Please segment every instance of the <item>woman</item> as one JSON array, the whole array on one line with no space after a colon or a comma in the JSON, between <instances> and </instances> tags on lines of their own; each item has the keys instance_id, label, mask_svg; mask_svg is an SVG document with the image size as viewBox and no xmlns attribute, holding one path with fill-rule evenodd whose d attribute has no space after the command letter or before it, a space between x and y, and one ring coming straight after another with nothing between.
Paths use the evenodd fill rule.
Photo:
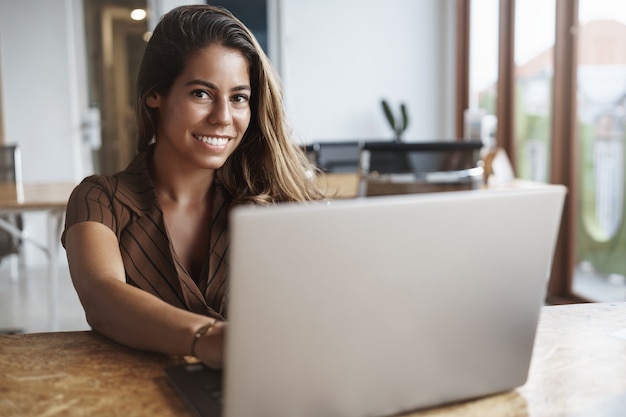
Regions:
<instances>
[{"instance_id":1,"label":"woman","mask_svg":"<svg viewBox=\"0 0 626 417\"><path fill-rule=\"evenodd\" d=\"M144 53L137 84L138 154L125 170L112 176L90 176L73 191L68 204L65 229L62 240L67 253L71 276L90 325L97 331L123 344L136 348L176 355L194 355L210 366L222 367L222 349L228 302L228 211L234 205L316 200L321 197L309 175L311 168L301 150L291 141L285 119L279 85L267 58L251 32L225 9L199 5L178 7L167 13L156 27Z\"/></svg>"}]
</instances>

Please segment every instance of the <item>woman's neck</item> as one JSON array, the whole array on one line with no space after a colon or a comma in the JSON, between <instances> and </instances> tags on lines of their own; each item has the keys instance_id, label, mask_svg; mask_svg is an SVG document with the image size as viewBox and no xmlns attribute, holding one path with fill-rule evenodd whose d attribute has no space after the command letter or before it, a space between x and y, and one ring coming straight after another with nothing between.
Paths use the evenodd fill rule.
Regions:
<instances>
[{"instance_id":1,"label":"woman's neck","mask_svg":"<svg viewBox=\"0 0 626 417\"><path fill-rule=\"evenodd\" d=\"M215 178L215 170L202 169L185 163L181 159L173 158L171 154L167 155L165 151L160 151L158 146L156 146L149 164L150 170L150 174L154 183L159 199L164 198L172 202L180 204L196 204L200 202L206 202Z\"/></svg>"}]
</instances>

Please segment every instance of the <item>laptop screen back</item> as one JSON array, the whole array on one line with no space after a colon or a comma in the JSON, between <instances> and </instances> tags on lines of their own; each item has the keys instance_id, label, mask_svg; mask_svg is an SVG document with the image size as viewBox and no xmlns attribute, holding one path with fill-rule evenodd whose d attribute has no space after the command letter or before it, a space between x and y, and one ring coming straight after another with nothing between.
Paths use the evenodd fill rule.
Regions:
<instances>
[{"instance_id":1,"label":"laptop screen back","mask_svg":"<svg viewBox=\"0 0 626 417\"><path fill-rule=\"evenodd\" d=\"M385 415L506 391L525 383L540 309L543 302L565 194L563 186L507 191L471 191L335 201L328 203L286 204L275 207L247 207L235 209L231 217L231 297L224 383L225 415L312 416L328 415L339 416Z\"/></svg>"}]
</instances>

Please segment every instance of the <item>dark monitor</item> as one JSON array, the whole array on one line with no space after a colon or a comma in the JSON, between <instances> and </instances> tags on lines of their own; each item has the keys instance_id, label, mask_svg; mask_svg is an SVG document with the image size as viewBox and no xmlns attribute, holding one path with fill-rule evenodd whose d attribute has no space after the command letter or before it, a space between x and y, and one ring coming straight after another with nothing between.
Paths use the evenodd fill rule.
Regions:
<instances>
[{"instance_id":1,"label":"dark monitor","mask_svg":"<svg viewBox=\"0 0 626 417\"><path fill-rule=\"evenodd\" d=\"M364 142L362 147L363 151L369 151L369 165L366 170L371 173L375 172L382 174L415 173L414 174L444 171L457 171L475 167L480 159L480 151L483 145L481 141L430 141L428 142Z\"/></svg>"}]
</instances>

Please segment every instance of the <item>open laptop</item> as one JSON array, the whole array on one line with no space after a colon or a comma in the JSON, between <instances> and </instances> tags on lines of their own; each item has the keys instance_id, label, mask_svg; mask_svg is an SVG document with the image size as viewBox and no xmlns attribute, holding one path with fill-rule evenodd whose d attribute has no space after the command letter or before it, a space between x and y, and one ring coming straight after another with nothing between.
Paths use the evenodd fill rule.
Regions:
<instances>
[{"instance_id":1,"label":"open laptop","mask_svg":"<svg viewBox=\"0 0 626 417\"><path fill-rule=\"evenodd\" d=\"M223 381L223 410L213 400L222 396L209 394L210 374L201 364L168 368L168 376L199 415L248 416L386 416L510 390L526 383L539 313L543 303L566 190L564 186L548 185L514 190L484 190L369 198L308 204L286 204L275 207L244 207L233 210L231 221L231 299ZM213 384L219 385L220 374L213 374Z\"/></svg>"}]
</instances>

